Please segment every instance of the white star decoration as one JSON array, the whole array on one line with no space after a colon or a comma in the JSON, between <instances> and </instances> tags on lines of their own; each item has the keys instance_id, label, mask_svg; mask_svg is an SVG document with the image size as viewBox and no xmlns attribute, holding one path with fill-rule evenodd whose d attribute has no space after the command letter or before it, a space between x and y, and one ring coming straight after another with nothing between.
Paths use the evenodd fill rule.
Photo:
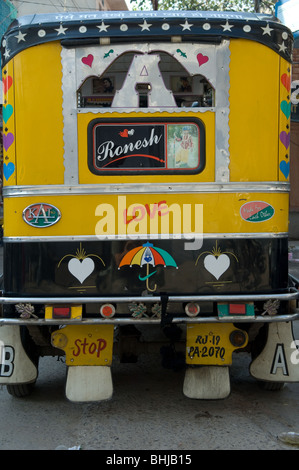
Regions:
<instances>
[{"instance_id":1,"label":"white star decoration","mask_svg":"<svg viewBox=\"0 0 299 470\"><path fill-rule=\"evenodd\" d=\"M283 44L278 44L279 50L281 52L285 53L285 52L287 48L287 45L286 47L283 40L282 43Z\"/></svg>"},{"instance_id":2,"label":"white star decoration","mask_svg":"<svg viewBox=\"0 0 299 470\"><path fill-rule=\"evenodd\" d=\"M10 50L6 49L5 50L4 55L5 59L8 59L10 56Z\"/></svg>"},{"instance_id":3,"label":"white star decoration","mask_svg":"<svg viewBox=\"0 0 299 470\"><path fill-rule=\"evenodd\" d=\"M139 24L140 28L141 26L141 31L147 30L150 31L150 26L151 28L152 24L148 24L146 20L145 19L143 24Z\"/></svg>"},{"instance_id":4,"label":"white star decoration","mask_svg":"<svg viewBox=\"0 0 299 470\"><path fill-rule=\"evenodd\" d=\"M27 34L28 33L23 33L20 31L17 33L19 34L14 37L18 39L18 44L20 41L24 41L25 43L25 37Z\"/></svg>"},{"instance_id":5,"label":"white star decoration","mask_svg":"<svg viewBox=\"0 0 299 470\"><path fill-rule=\"evenodd\" d=\"M188 19L186 19L184 24L180 24L181 27L182 25L182 29L183 31L186 30L191 30L191 28L193 25L194 24L189 24L187 20Z\"/></svg>"},{"instance_id":6,"label":"white star decoration","mask_svg":"<svg viewBox=\"0 0 299 470\"><path fill-rule=\"evenodd\" d=\"M221 26L223 29L223 31L231 31L231 28L235 26L234 25L230 25L228 21L227 20L225 25L221 25Z\"/></svg>"},{"instance_id":7,"label":"white star decoration","mask_svg":"<svg viewBox=\"0 0 299 470\"><path fill-rule=\"evenodd\" d=\"M101 33L102 32L104 31L107 32L107 28L111 27L109 26L111 25L105 25L104 21L103 20L100 26L97 26L97 27Z\"/></svg>"},{"instance_id":8,"label":"white star decoration","mask_svg":"<svg viewBox=\"0 0 299 470\"><path fill-rule=\"evenodd\" d=\"M191 31L191 28L196 26L201 27L206 31L207 31L214 27L222 28L223 32L227 31L231 32L234 27L241 33L248 33L253 32L257 37L258 35L257 28L254 32L251 26L246 22L239 24L231 24L227 18L225 24L218 25L214 25L207 22L201 25L199 24L194 26L194 24L189 22L187 18L185 18L184 23L180 23L176 25L172 25L168 23L163 23L161 26L162 30L166 31L170 30L172 26L181 27L183 31ZM283 32L279 35L281 43L280 45L276 38L275 45L278 48L278 52L282 54L288 54L289 49L287 43L285 42L288 38L288 32ZM23 42L26 43L30 42L31 34L25 33L19 29L14 38L16 38L18 44ZM273 38L272 32L274 31L274 27L272 29L267 21L265 26L260 26L260 36L269 36ZM57 36L69 34L73 28L63 26L63 23L58 23L59 27L52 29L57 32ZM3 55L7 61L11 56L11 49L8 49L6 41L3 37L2 46L4 50ZM104 23L103 19L100 24L92 26L98 28L99 32L108 32L108 28L113 25ZM142 18L143 23L138 24L142 31L149 31L153 24L147 22L146 18ZM44 38L47 34L51 34L50 30L39 29L36 34L41 38ZM78 31L82 34L86 34L89 29L89 25L87 23L85 27L82 23ZM125 32L130 29L130 25L122 23L119 25L120 31ZM68 33L65 32L69 29ZM21 43L19 47L22 47Z\"/></svg>"},{"instance_id":9,"label":"white star decoration","mask_svg":"<svg viewBox=\"0 0 299 470\"><path fill-rule=\"evenodd\" d=\"M56 29L55 27L55 31L56 30L58 34L56 35L65 34L65 32L68 28L63 27L61 23L60 26L60 27Z\"/></svg>"},{"instance_id":10,"label":"white star decoration","mask_svg":"<svg viewBox=\"0 0 299 470\"><path fill-rule=\"evenodd\" d=\"M263 35L267 34L271 36L271 31L273 31L273 28L270 28L269 25L268 23L266 27L261 27L261 28L263 31Z\"/></svg>"}]
</instances>

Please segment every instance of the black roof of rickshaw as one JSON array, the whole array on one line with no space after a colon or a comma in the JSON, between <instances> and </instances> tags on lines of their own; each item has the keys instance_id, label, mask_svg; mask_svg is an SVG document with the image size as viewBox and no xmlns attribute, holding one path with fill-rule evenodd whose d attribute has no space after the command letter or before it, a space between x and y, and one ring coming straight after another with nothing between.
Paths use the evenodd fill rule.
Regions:
<instances>
[{"instance_id":1,"label":"black roof of rickshaw","mask_svg":"<svg viewBox=\"0 0 299 470\"><path fill-rule=\"evenodd\" d=\"M244 12L202 11L181 11L171 10L169 11L105 11L83 12L68 12L30 15L17 18L10 26L1 41L1 49L3 65L18 53L27 48L51 41L59 40L64 46L96 44L107 38L112 42L139 41L163 41L175 36L182 36L184 41L219 42L223 39L236 38L242 38L257 41L269 47L287 60L291 60L293 40L292 32L271 15Z\"/></svg>"}]
</instances>

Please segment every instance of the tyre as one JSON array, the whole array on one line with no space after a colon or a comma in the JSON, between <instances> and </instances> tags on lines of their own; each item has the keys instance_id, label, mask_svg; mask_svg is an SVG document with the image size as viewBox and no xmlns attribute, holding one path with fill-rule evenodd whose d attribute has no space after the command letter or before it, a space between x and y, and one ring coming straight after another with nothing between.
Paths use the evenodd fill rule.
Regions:
<instances>
[{"instance_id":1,"label":"tyre","mask_svg":"<svg viewBox=\"0 0 299 470\"><path fill-rule=\"evenodd\" d=\"M28 383L30 384L25 384L7 385L6 387L9 394L17 398L22 398L26 397L31 394L34 387L34 383Z\"/></svg>"},{"instance_id":2,"label":"tyre","mask_svg":"<svg viewBox=\"0 0 299 470\"><path fill-rule=\"evenodd\" d=\"M284 388L285 384L284 382L275 382L259 381L259 385L263 390L270 391L280 391Z\"/></svg>"}]
</instances>

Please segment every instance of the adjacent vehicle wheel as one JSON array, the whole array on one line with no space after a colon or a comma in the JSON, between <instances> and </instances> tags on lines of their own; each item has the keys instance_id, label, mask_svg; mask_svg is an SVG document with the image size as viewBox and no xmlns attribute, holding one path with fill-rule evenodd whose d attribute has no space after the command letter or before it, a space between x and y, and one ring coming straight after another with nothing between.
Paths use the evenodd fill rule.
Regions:
<instances>
[{"instance_id":1,"label":"adjacent vehicle wheel","mask_svg":"<svg viewBox=\"0 0 299 470\"><path fill-rule=\"evenodd\" d=\"M7 385L6 387L9 394L17 398L22 398L26 397L31 394L35 383L28 383L30 384L25 384Z\"/></svg>"},{"instance_id":2,"label":"adjacent vehicle wheel","mask_svg":"<svg viewBox=\"0 0 299 470\"><path fill-rule=\"evenodd\" d=\"M266 382L260 381L259 380L259 385L263 390L270 391L280 391L284 388L285 384L284 382L270 382L264 381Z\"/></svg>"},{"instance_id":3,"label":"adjacent vehicle wheel","mask_svg":"<svg viewBox=\"0 0 299 470\"><path fill-rule=\"evenodd\" d=\"M258 334L254 342L252 350L252 359L254 359L261 353L264 348L266 344L268 331L268 325L264 324L266 325L263 325ZM285 384L284 382L276 382L264 381L258 380L258 384L260 388L266 391L280 391L284 388Z\"/></svg>"},{"instance_id":4,"label":"adjacent vehicle wheel","mask_svg":"<svg viewBox=\"0 0 299 470\"><path fill-rule=\"evenodd\" d=\"M28 356L38 369L39 356L38 349L31 337L27 328L25 327L21 327L21 338L23 346ZM6 385L7 392L14 397L18 398L22 398L27 397L31 394L33 390L35 385L35 381L30 383L26 383L12 384Z\"/></svg>"}]
</instances>

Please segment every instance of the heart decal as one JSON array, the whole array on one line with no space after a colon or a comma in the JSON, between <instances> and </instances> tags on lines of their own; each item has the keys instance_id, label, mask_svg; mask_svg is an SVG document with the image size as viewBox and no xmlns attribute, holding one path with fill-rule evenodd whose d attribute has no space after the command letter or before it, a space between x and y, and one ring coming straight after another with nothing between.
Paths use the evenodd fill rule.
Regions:
<instances>
[{"instance_id":1,"label":"heart decal","mask_svg":"<svg viewBox=\"0 0 299 470\"><path fill-rule=\"evenodd\" d=\"M93 260L90 258L84 258L82 261L77 258L72 258L69 262L68 264L68 268L71 274L78 279L81 285L84 281L94 270L95 265Z\"/></svg>"},{"instance_id":2,"label":"heart decal","mask_svg":"<svg viewBox=\"0 0 299 470\"><path fill-rule=\"evenodd\" d=\"M287 119L289 119L291 112L291 102L288 103L287 101L282 101L280 107L281 107L281 111L283 112Z\"/></svg>"},{"instance_id":3,"label":"heart decal","mask_svg":"<svg viewBox=\"0 0 299 470\"><path fill-rule=\"evenodd\" d=\"M82 63L90 67L92 67L93 59L94 61L94 56L92 54L88 54L90 55L84 57L81 59Z\"/></svg>"},{"instance_id":4,"label":"heart decal","mask_svg":"<svg viewBox=\"0 0 299 470\"><path fill-rule=\"evenodd\" d=\"M6 124L7 122L12 115L13 113L13 106L9 104L10 105L4 106L3 107L3 111L2 109L3 115L3 119Z\"/></svg>"},{"instance_id":5,"label":"heart decal","mask_svg":"<svg viewBox=\"0 0 299 470\"><path fill-rule=\"evenodd\" d=\"M280 171L282 172L286 179L288 178L290 170L290 163L285 161L281 161L280 164Z\"/></svg>"},{"instance_id":6,"label":"heart decal","mask_svg":"<svg viewBox=\"0 0 299 470\"><path fill-rule=\"evenodd\" d=\"M119 134L122 138L123 137L127 138L129 134L128 131L128 129L124 129L124 130L119 132Z\"/></svg>"},{"instance_id":7,"label":"heart decal","mask_svg":"<svg viewBox=\"0 0 299 470\"><path fill-rule=\"evenodd\" d=\"M230 265L230 261L229 257L225 254L221 254L217 257L213 255L210 254L205 257L204 261L204 265L207 270L208 271L218 280L224 272L228 269Z\"/></svg>"},{"instance_id":8,"label":"heart decal","mask_svg":"<svg viewBox=\"0 0 299 470\"><path fill-rule=\"evenodd\" d=\"M288 92L290 91L291 87L291 77L285 73L281 77L281 81L284 86Z\"/></svg>"},{"instance_id":9,"label":"heart decal","mask_svg":"<svg viewBox=\"0 0 299 470\"><path fill-rule=\"evenodd\" d=\"M283 130L280 134L280 140L285 147L287 150L290 144L290 134L284 131Z\"/></svg>"},{"instance_id":10,"label":"heart decal","mask_svg":"<svg viewBox=\"0 0 299 470\"><path fill-rule=\"evenodd\" d=\"M14 141L14 135L11 133L7 133L9 134L3 134L3 146L5 150L6 151L7 151Z\"/></svg>"},{"instance_id":11,"label":"heart decal","mask_svg":"<svg viewBox=\"0 0 299 470\"><path fill-rule=\"evenodd\" d=\"M197 55L197 60L200 67L202 65L209 61L209 57L208 56L204 56L204 55L200 53L198 54Z\"/></svg>"},{"instance_id":12,"label":"heart decal","mask_svg":"<svg viewBox=\"0 0 299 470\"><path fill-rule=\"evenodd\" d=\"M5 95L12 85L13 81L12 77L8 75L8 76L3 79L3 89L4 95Z\"/></svg>"},{"instance_id":13,"label":"heart decal","mask_svg":"<svg viewBox=\"0 0 299 470\"><path fill-rule=\"evenodd\" d=\"M15 170L15 166L13 162L9 162L8 164L4 163L3 166L3 173L6 180L7 181L14 172Z\"/></svg>"}]
</instances>

